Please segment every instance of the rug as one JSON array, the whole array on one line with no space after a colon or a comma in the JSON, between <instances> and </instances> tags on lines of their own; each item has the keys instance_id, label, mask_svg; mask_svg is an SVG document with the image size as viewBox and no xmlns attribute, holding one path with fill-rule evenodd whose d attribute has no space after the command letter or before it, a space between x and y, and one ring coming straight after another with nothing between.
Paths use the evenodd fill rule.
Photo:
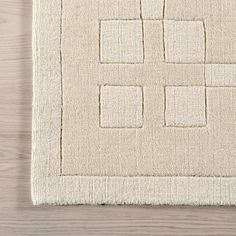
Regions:
<instances>
[{"instance_id":1,"label":"rug","mask_svg":"<svg viewBox=\"0 0 236 236\"><path fill-rule=\"evenodd\" d=\"M236 14L236 0L56 0L34 0L33 21L33 52L34 70L33 89L32 188L32 199L34 204L132 204L207 205L236 205Z\"/></svg>"}]
</instances>

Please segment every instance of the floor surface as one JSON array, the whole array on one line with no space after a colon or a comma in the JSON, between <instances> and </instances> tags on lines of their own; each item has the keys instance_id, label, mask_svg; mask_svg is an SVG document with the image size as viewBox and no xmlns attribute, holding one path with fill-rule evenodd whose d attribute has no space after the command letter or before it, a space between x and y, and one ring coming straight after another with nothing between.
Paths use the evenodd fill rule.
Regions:
<instances>
[{"instance_id":1,"label":"floor surface","mask_svg":"<svg viewBox=\"0 0 236 236\"><path fill-rule=\"evenodd\" d=\"M220 235L225 236L236 235L236 208L232 207L177 207L161 206L157 207L145 206L72 206L65 207L51 206L34 207L31 202L30 195L30 164L31 142L31 116L32 82L31 41L31 30L32 2L28 0L0 0L0 236L7 236L12 235L16 236L39 235L64 236L79 235L83 236L92 235L149 235L174 236Z\"/></svg>"}]
</instances>

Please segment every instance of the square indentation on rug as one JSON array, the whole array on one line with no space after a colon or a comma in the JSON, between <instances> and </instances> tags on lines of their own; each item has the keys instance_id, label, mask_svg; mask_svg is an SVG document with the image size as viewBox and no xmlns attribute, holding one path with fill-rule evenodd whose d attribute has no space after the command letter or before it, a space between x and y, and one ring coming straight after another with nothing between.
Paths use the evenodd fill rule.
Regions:
<instances>
[{"instance_id":1,"label":"square indentation on rug","mask_svg":"<svg viewBox=\"0 0 236 236\"><path fill-rule=\"evenodd\" d=\"M142 8L142 18L145 19L163 19L164 15L164 0L141 0Z\"/></svg>"},{"instance_id":2,"label":"square indentation on rug","mask_svg":"<svg viewBox=\"0 0 236 236\"><path fill-rule=\"evenodd\" d=\"M205 88L200 86L178 87L173 87L169 86L171 87L166 87L166 103L165 120L166 126L189 127L199 127L206 125L206 115L205 92Z\"/></svg>"},{"instance_id":3,"label":"square indentation on rug","mask_svg":"<svg viewBox=\"0 0 236 236\"><path fill-rule=\"evenodd\" d=\"M144 58L143 51L143 35L142 24L141 20L105 20L101 21L100 38L100 50L101 63L118 63L122 64L143 63Z\"/></svg>"},{"instance_id":4,"label":"square indentation on rug","mask_svg":"<svg viewBox=\"0 0 236 236\"><path fill-rule=\"evenodd\" d=\"M179 63L203 63L205 60L205 37L204 26L202 21L175 21L169 20L164 22L164 32L165 50L165 54L166 62Z\"/></svg>"},{"instance_id":5,"label":"square indentation on rug","mask_svg":"<svg viewBox=\"0 0 236 236\"><path fill-rule=\"evenodd\" d=\"M236 64L207 64L209 65L205 65L205 69L206 83L207 86L223 86L221 87L228 86L236 86Z\"/></svg>"},{"instance_id":6,"label":"square indentation on rug","mask_svg":"<svg viewBox=\"0 0 236 236\"><path fill-rule=\"evenodd\" d=\"M104 128L141 128L143 124L143 96L142 87L136 86L100 86L100 126Z\"/></svg>"}]
</instances>

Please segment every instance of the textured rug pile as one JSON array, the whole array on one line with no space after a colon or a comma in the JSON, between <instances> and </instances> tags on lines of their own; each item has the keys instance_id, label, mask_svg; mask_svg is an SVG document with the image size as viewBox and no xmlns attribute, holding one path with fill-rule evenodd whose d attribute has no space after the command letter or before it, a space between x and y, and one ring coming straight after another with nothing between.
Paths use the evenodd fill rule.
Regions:
<instances>
[{"instance_id":1,"label":"textured rug pile","mask_svg":"<svg viewBox=\"0 0 236 236\"><path fill-rule=\"evenodd\" d=\"M33 129L32 154L32 199L34 204L151 204L236 205L236 13L236 0L62 0L34 0L33 39L34 74Z\"/></svg>"}]
</instances>

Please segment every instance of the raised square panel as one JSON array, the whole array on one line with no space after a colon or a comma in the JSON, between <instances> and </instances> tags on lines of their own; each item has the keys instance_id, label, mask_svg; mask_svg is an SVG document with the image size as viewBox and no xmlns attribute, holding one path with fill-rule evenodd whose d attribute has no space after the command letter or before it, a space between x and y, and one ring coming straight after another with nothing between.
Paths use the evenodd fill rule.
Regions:
<instances>
[{"instance_id":1,"label":"raised square panel","mask_svg":"<svg viewBox=\"0 0 236 236\"><path fill-rule=\"evenodd\" d=\"M123 64L132 63L143 63L144 58L143 53L143 37L142 22L139 20L110 20L106 21L101 21L100 43L101 51L101 63L119 63Z\"/></svg>"},{"instance_id":2,"label":"raised square panel","mask_svg":"<svg viewBox=\"0 0 236 236\"><path fill-rule=\"evenodd\" d=\"M166 62L181 63L203 63L205 59L205 36L203 22L201 21L164 21L164 30L165 52Z\"/></svg>"},{"instance_id":3,"label":"raised square panel","mask_svg":"<svg viewBox=\"0 0 236 236\"><path fill-rule=\"evenodd\" d=\"M142 8L142 15L143 19L163 19L164 15L164 0L141 0Z\"/></svg>"},{"instance_id":4,"label":"raised square panel","mask_svg":"<svg viewBox=\"0 0 236 236\"><path fill-rule=\"evenodd\" d=\"M189 127L200 127L206 125L206 116L205 109L206 111L205 96L205 87L192 86L194 87L166 87L166 103L165 120L166 126Z\"/></svg>"},{"instance_id":5,"label":"raised square panel","mask_svg":"<svg viewBox=\"0 0 236 236\"><path fill-rule=\"evenodd\" d=\"M208 64L210 65L206 65L205 74L206 78L206 82L207 86L223 86L221 87L228 86L236 86L236 64Z\"/></svg>"},{"instance_id":6,"label":"raised square panel","mask_svg":"<svg viewBox=\"0 0 236 236\"><path fill-rule=\"evenodd\" d=\"M104 128L138 128L142 127L143 123L143 95L142 88L138 86L101 86L100 91L100 126Z\"/></svg>"}]
</instances>

